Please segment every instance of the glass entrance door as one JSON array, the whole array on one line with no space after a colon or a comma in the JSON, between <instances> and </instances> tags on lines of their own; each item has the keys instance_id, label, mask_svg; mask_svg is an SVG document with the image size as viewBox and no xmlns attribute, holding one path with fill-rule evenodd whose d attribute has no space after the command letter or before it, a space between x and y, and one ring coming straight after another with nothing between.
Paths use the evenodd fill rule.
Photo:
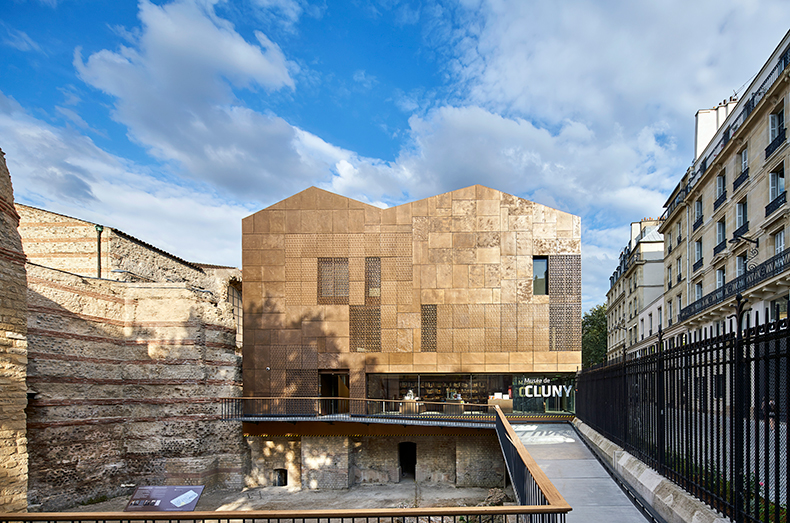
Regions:
<instances>
[{"instance_id":1,"label":"glass entrance door","mask_svg":"<svg viewBox=\"0 0 790 523\"><path fill-rule=\"evenodd\" d=\"M345 413L349 413L349 401L341 398L350 398L349 383L349 376L347 371L339 372L325 372L320 374L321 378L320 382L321 410L322 415Z\"/></svg>"}]
</instances>

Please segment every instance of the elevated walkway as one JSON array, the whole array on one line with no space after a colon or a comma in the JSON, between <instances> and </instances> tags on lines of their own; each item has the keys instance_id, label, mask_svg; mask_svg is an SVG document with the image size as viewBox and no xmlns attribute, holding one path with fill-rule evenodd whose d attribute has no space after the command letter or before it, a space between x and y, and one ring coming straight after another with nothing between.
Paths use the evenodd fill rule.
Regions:
<instances>
[{"instance_id":1,"label":"elevated walkway","mask_svg":"<svg viewBox=\"0 0 790 523\"><path fill-rule=\"evenodd\" d=\"M612 478L584 443L570 424L566 423L544 424L527 424L513 424L513 429L527 450L573 510L566 515L566 523L589 523L594 522L617 523L632 523L651 520L644 516Z\"/></svg>"}]
</instances>

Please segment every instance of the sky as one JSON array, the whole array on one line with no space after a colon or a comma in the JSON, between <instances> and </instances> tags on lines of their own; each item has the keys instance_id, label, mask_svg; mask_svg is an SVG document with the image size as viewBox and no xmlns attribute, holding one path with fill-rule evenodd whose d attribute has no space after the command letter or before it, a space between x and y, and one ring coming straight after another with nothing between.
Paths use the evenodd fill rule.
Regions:
<instances>
[{"instance_id":1,"label":"sky","mask_svg":"<svg viewBox=\"0 0 790 523\"><path fill-rule=\"evenodd\" d=\"M241 219L312 185L385 208L477 183L582 217L583 311L603 302L619 255L629 240L629 222L662 215L664 202L693 160L695 114L743 91L789 29L790 3L785 0L665 0L658 2L595 0L457 0L360 0L311 2L306 0L2 0L0 19L0 147L4 151L18 202L114 227L193 262L241 266Z\"/></svg>"}]
</instances>

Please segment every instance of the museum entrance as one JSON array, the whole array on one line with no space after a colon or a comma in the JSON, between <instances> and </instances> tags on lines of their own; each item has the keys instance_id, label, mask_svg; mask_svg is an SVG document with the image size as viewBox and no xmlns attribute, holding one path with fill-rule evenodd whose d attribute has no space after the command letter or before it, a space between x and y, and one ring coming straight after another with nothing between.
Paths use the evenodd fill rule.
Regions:
<instances>
[{"instance_id":1,"label":"museum entrance","mask_svg":"<svg viewBox=\"0 0 790 523\"><path fill-rule=\"evenodd\" d=\"M320 394L321 398L320 405L320 414L324 415L344 413L349 413L349 401L337 398L349 398L350 394L349 387L349 376L348 371L332 372L334 371L328 371L320 373Z\"/></svg>"}]
</instances>

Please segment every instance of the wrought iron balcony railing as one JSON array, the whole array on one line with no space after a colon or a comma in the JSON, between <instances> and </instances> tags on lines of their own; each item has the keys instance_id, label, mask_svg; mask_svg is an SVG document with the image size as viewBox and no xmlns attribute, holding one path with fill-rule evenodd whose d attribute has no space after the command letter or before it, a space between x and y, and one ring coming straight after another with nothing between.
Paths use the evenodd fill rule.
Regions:
<instances>
[{"instance_id":1,"label":"wrought iron balcony railing","mask_svg":"<svg viewBox=\"0 0 790 523\"><path fill-rule=\"evenodd\" d=\"M733 191L737 190L740 186L748 180L749 176L749 167L743 170L739 176L733 181Z\"/></svg>"},{"instance_id":2,"label":"wrought iron balcony railing","mask_svg":"<svg viewBox=\"0 0 790 523\"><path fill-rule=\"evenodd\" d=\"M782 128L777 135L765 149L765 158L768 159L773 153L781 145L785 142L786 136L786 128Z\"/></svg>"},{"instance_id":3,"label":"wrought iron balcony railing","mask_svg":"<svg viewBox=\"0 0 790 523\"><path fill-rule=\"evenodd\" d=\"M746 221L739 227L733 232L733 239L736 239L745 234L749 231L749 223L750 222Z\"/></svg>"},{"instance_id":4,"label":"wrought iron balcony railing","mask_svg":"<svg viewBox=\"0 0 790 523\"><path fill-rule=\"evenodd\" d=\"M719 196L718 196L714 203L714 210L718 209L727 199L727 193L725 189Z\"/></svg>"},{"instance_id":5,"label":"wrought iron balcony railing","mask_svg":"<svg viewBox=\"0 0 790 523\"><path fill-rule=\"evenodd\" d=\"M723 240L718 244L714 247L714 256L720 253L726 249L727 243L727 239Z\"/></svg>"},{"instance_id":6,"label":"wrought iron balcony railing","mask_svg":"<svg viewBox=\"0 0 790 523\"><path fill-rule=\"evenodd\" d=\"M766 218L786 203L787 199L786 191L784 191L766 206L765 211Z\"/></svg>"},{"instance_id":7,"label":"wrought iron balcony railing","mask_svg":"<svg viewBox=\"0 0 790 523\"><path fill-rule=\"evenodd\" d=\"M698 259L693 265L693 272L695 272L699 270L703 265L703 258Z\"/></svg>"},{"instance_id":8,"label":"wrought iron balcony railing","mask_svg":"<svg viewBox=\"0 0 790 523\"><path fill-rule=\"evenodd\" d=\"M702 225L703 221L703 216L699 216L692 225L693 231L695 231Z\"/></svg>"},{"instance_id":9,"label":"wrought iron balcony railing","mask_svg":"<svg viewBox=\"0 0 790 523\"><path fill-rule=\"evenodd\" d=\"M725 284L707 295L685 307L680 314L680 322L702 312L720 303L726 299L734 296L738 293L742 293L752 288L766 280L778 275L790 269L790 249L786 249L781 253L770 258L753 269Z\"/></svg>"}]
</instances>

